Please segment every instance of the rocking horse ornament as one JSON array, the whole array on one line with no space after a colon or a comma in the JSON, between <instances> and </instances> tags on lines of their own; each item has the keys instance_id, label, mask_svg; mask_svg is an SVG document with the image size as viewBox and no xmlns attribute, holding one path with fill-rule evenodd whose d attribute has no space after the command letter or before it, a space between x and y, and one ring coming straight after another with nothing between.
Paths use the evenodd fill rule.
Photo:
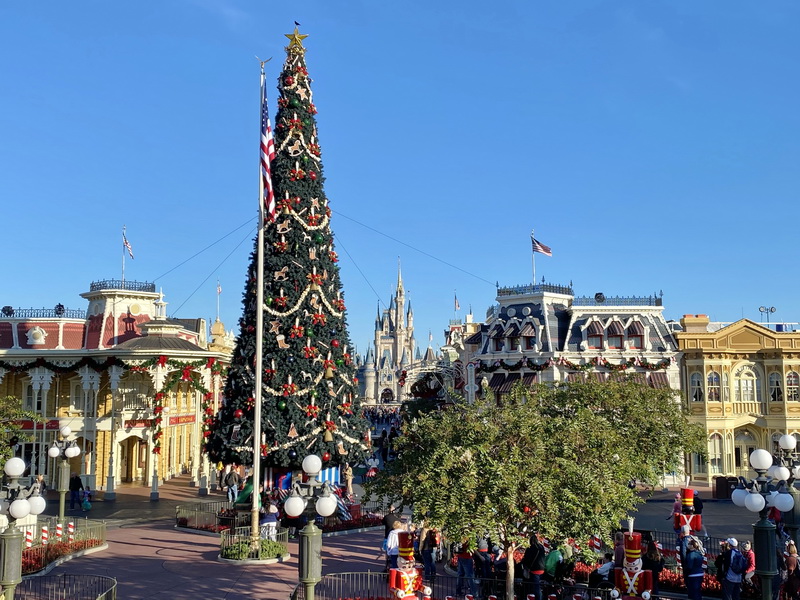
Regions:
<instances>
[{"instance_id":1,"label":"rocking horse ornament","mask_svg":"<svg viewBox=\"0 0 800 600\"><path fill-rule=\"evenodd\" d=\"M612 597L624 600L631 600L639 598L643 600L649 600L652 588L652 571L642 569L642 562L641 557L642 545L641 534L633 531L633 518L628 521L629 531L624 534L624 547L625 555L623 567L615 569L614 579L616 588L612 591Z\"/></svg>"},{"instance_id":2,"label":"rocking horse ornament","mask_svg":"<svg viewBox=\"0 0 800 600\"><path fill-rule=\"evenodd\" d=\"M398 537L399 547L398 568L389 570L389 586L391 595L401 600L420 600L416 592L421 592L424 598L429 598L432 592L431 588L424 585L423 580L422 569L415 566L413 550L413 535L409 532L399 532Z\"/></svg>"}]
</instances>

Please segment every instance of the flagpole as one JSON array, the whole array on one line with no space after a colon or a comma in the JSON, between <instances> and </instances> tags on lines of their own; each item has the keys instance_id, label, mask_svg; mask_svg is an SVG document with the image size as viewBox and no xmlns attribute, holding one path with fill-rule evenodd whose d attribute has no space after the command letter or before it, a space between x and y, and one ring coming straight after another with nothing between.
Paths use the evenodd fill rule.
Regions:
<instances>
[{"instance_id":1,"label":"flagpole","mask_svg":"<svg viewBox=\"0 0 800 600\"><path fill-rule=\"evenodd\" d=\"M219 321L220 313L220 295L221 291L219 279L218 278L217 285L217 307L216 320Z\"/></svg>"},{"instance_id":2,"label":"flagpole","mask_svg":"<svg viewBox=\"0 0 800 600\"><path fill-rule=\"evenodd\" d=\"M126 230L126 226L124 224L123 229L123 234L122 257L122 268L121 277L122 287L124 290L125 276L125 256L126 248L124 243Z\"/></svg>"},{"instance_id":3,"label":"flagpole","mask_svg":"<svg viewBox=\"0 0 800 600\"><path fill-rule=\"evenodd\" d=\"M534 287L536 285L536 281L535 258L535 253L533 249L534 231L532 228L531 233L531 243L532 265L532 276L533 280L532 282Z\"/></svg>"},{"instance_id":4,"label":"flagpole","mask_svg":"<svg viewBox=\"0 0 800 600\"><path fill-rule=\"evenodd\" d=\"M251 524L251 536L255 543L259 538L260 483L261 433L262 427L261 422L263 363L263 348L264 322L263 309L264 301L263 297L264 251L264 225L265 221L264 192L264 182L261 173L261 157L259 153L259 211L257 251L256 348L255 372L253 458ZM265 74L263 64L261 62L260 86L259 123L262 118L265 99ZM259 148L261 143L261 131L259 131Z\"/></svg>"}]
</instances>

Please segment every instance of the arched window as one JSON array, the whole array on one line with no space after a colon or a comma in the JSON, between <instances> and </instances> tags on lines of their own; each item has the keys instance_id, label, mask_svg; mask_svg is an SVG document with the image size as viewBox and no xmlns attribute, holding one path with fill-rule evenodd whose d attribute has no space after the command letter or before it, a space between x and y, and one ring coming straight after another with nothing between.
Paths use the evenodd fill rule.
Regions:
<instances>
[{"instance_id":1,"label":"arched window","mask_svg":"<svg viewBox=\"0 0 800 600\"><path fill-rule=\"evenodd\" d=\"M703 391L703 382L702 375L697 372L691 374L690 379L690 396L693 401L698 402L702 402L704 398Z\"/></svg>"},{"instance_id":2,"label":"arched window","mask_svg":"<svg viewBox=\"0 0 800 600\"><path fill-rule=\"evenodd\" d=\"M711 473L718 474L723 472L723 440L721 435L715 433L710 436L708 443L709 461Z\"/></svg>"},{"instance_id":3,"label":"arched window","mask_svg":"<svg viewBox=\"0 0 800 600\"><path fill-rule=\"evenodd\" d=\"M761 395L760 382L758 376L751 366L745 365L736 371L734 375L734 381L735 401L740 402L761 402Z\"/></svg>"},{"instance_id":4,"label":"arched window","mask_svg":"<svg viewBox=\"0 0 800 600\"><path fill-rule=\"evenodd\" d=\"M708 373L707 380L707 385L708 397L709 401L720 401L720 377L718 372L712 371Z\"/></svg>"},{"instance_id":5,"label":"arched window","mask_svg":"<svg viewBox=\"0 0 800 600\"><path fill-rule=\"evenodd\" d=\"M796 401L800 400L800 377L797 372L792 371L787 374L786 381L787 400L792 401Z\"/></svg>"},{"instance_id":6,"label":"arched window","mask_svg":"<svg viewBox=\"0 0 800 600\"><path fill-rule=\"evenodd\" d=\"M730 400L729 393L730 395L729 380L728 373L723 373L722 378L722 399L725 403Z\"/></svg>"},{"instance_id":7,"label":"arched window","mask_svg":"<svg viewBox=\"0 0 800 600\"><path fill-rule=\"evenodd\" d=\"M777 372L773 372L768 375L769 392L769 396L770 400L775 401L783 401L783 393L781 385L782 381L781 375Z\"/></svg>"}]
</instances>

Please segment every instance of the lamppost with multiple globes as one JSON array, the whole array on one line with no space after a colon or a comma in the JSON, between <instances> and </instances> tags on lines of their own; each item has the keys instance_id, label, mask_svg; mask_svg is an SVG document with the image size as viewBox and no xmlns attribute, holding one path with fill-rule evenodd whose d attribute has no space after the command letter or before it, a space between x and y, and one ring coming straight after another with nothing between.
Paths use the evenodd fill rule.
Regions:
<instances>
[{"instance_id":1,"label":"lamppost with multiple globes","mask_svg":"<svg viewBox=\"0 0 800 600\"><path fill-rule=\"evenodd\" d=\"M305 587L305 600L314 600L315 586L321 579L322 567L321 551L322 547L321 530L315 525L315 513L323 517L331 516L336 510L338 505L336 497L328 483L319 481L318 476L322 466L322 460L317 455L308 455L303 459L302 468L307 476L308 481L295 483L291 493L284 503L284 510L289 517L298 517L305 514L307 523L300 532L298 569L299 573L299 580Z\"/></svg>"},{"instance_id":2,"label":"lamppost with multiple globes","mask_svg":"<svg viewBox=\"0 0 800 600\"><path fill-rule=\"evenodd\" d=\"M22 581L22 565L23 533L16 525L17 519L22 519L31 514L36 515L40 514L44 511L46 504L44 498L37 494L25 497L22 493L23 486L17 481L25 469L25 463L21 458L13 457L4 464L4 471L9 480L7 487L7 496L0 506L0 510L8 519L8 526L0 535L0 585L6 600L13 600L15 587Z\"/></svg>"},{"instance_id":3,"label":"lamppost with multiple globes","mask_svg":"<svg viewBox=\"0 0 800 600\"><path fill-rule=\"evenodd\" d=\"M54 440L52 444L48 449L48 456L52 458L63 458L59 464L58 477L59 509L59 520L63 523L65 515L65 500L66 494L69 490L70 470L68 459L76 457L82 452L75 441L67 441L68 436L72 433L71 427L64 425L59 431L61 439L58 441Z\"/></svg>"},{"instance_id":4,"label":"lamppost with multiple globes","mask_svg":"<svg viewBox=\"0 0 800 600\"><path fill-rule=\"evenodd\" d=\"M794 515L797 505L796 498L797 492L793 488L793 481L800 473L796 460L788 455L794 452L797 442L793 436L783 435L779 440L781 452L776 458L768 450L756 449L750 455L750 466L757 472L757 477L749 482L741 476L739 485L733 492L731 498L734 504L759 514L759 521L753 525L754 549L756 560L756 573L760 577L763 600L772 600L772 584L777 568L776 526L768 517L770 509L774 508L784 513Z\"/></svg>"}]
</instances>

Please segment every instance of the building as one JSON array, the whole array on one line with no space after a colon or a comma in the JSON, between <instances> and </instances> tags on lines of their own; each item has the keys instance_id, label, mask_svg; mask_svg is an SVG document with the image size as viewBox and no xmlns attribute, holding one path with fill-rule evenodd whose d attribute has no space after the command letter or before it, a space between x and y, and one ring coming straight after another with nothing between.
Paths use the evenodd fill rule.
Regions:
<instances>
[{"instance_id":1,"label":"building","mask_svg":"<svg viewBox=\"0 0 800 600\"><path fill-rule=\"evenodd\" d=\"M88 302L87 310L71 310L60 304L53 309L15 309L8 305L0 309L0 395L20 397L25 408L42 416L43 424L30 421L23 424L33 441L18 444L15 452L31 466L31 473L43 473L49 486L56 486L56 459L48 458L47 449L59 436L59 429L67 424L72 430L69 440L75 441L83 452L71 461L71 468L93 489L104 490L110 499L119 483L153 483L156 496L159 481L181 473L191 473L193 482L204 490L208 484L209 469L201 452L206 419L215 413L221 399L222 377L233 346L233 337L218 320L208 336L205 319L167 319L165 302L152 283L113 280L92 282L89 291L80 295Z\"/></svg>"},{"instance_id":2,"label":"building","mask_svg":"<svg viewBox=\"0 0 800 600\"><path fill-rule=\"evenodd\" d=\"M448 332L448 346L453 347L466 366L466 390L468 399L489 389L500 397L509 392L516 383L556 382L582 380L588 378L600 381L631 375L650 386L679 388L678 347L664 316L661 297L612 297L599 293L591 297L574 297L572 286L542 284L497 288L496 304L488 309L485 321L477 326L470 317L460 330L453 322Z\"/></svg>"},{"instance_id":3,"label":"building","mask_svg":"<svg viewBox=\"0 0 800 600\"><path fill-rule=\"evenodd\" d=\"M692 421L702 426L707 434L708 452L691 455L687 469L693 481L711 483L718 476L753 476L749 463L749 455L756 447L776 452L778 438L786 432L800 438L800 333L783 324L763 325L744 319L729 324L711 323L707 315L684 315L680 322L682 330L675 334L683 358L681 376L684 400Z\"/></svg>"}]
</instances>

